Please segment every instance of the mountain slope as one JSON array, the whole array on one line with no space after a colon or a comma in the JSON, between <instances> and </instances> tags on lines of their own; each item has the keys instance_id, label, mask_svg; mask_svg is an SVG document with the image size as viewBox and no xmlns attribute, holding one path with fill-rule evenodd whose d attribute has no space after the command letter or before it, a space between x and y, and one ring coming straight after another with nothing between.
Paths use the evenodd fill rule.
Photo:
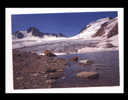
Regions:
<instances>
[{"instance_id":1,"label":"mountain slope","mask_svg":"<svg viewBox=\"0 0 128 100\"><path fill-rule=\"evenodd\" d=\"M106 18L99 19L94 22L89 23L91 24L85 25L87 26L83 29L82 30L79 34L71 38L77 39L80 38L90 39L88 38L101 37L108 37L108 38L114 35L118 34L118 24L117 19L118 21L117 17L113 19L112 19L108 17Z\"/></svg>"}]
</instances>

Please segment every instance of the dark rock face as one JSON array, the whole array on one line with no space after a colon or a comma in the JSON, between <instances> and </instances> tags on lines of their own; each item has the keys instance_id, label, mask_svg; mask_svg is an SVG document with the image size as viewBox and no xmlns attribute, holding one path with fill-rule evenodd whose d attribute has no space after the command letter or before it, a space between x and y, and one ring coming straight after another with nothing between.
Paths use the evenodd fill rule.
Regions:
<instances>
[{"instance_id":1,"label":"dark rock face","mask_svg":"<svg viewBox=\"0 0 128 100\"><path fill-rule=\"evenodd\" d=\"M16 37L21 39L22 37L23 39L24 35L22 32L18 31L17 30L14 34L15 37L16 35Z\"/></svg>"},{"instance_id":2,"label":"dark rock face","mask_svg":"<svg viewBox=\"0 0 128 100\"><path fill-rule=\"evenodd\" d=\"M107 23L108 22L104 23L100 26L102 27L91 37L102 36L104 33L105 35L105 27L109 24Z\"/></svg>"},{"instance_id":3,"label":"dark rock face","mask_svg":"<svg viewBox=\"0 0 128 100\"><path fill-rule=\"evenodd\" d=\"M40 32L39 29L38 29L34 27L31 27L27 29L27 33L31 32L34 33L39 33Z\"/></svg>"},{"instance_id":4,"label":"dark rock face","mask_svg":"<svg viewBox=\"0 0 128 100\"><path fill-rule=\"evenodd\" d=\"M40 30L34 27L29 27L31 28L27 29L27 33L32 32L33 37L34 36L37 36L42 37L44 34L43 33L39 31Z\"/></svg>"},{"instance_id":5,"label":"dark rock face","mask_svg":"<svg viewBox=\"0 0 128 100\"><path fill-rule=\"evenodd\" d=\"M112 30L111 30L107 36L107 38L109 38L117 34L118 34L118 24L116 24Z\"/></svg>"},{"instance_id":6,"label":"dark rock face","mask_svg":"<svg viewBox=\"0 0 128 100\"><path fill-rule=\"evenodd\" d=\"M23 38L24 36L20 31L17 35L18 38Z\"/></svg>"},{"instance_id":7,"label":"dark rock face","mask_svg":"<svg viewBox=\"0 0 128 100\"><path fill-rule=\"evenodd\" d=\"M33 53L20 51L15 49L14 51L13 49L13 66L14 82L14 89L26 89L43 88L53 88L55 83L58 78L62 77L64 73L64 69L65 67L66 61L61 59L61 58L52 57L44 56L40 56Z\"/></svg>"}]
</instances>

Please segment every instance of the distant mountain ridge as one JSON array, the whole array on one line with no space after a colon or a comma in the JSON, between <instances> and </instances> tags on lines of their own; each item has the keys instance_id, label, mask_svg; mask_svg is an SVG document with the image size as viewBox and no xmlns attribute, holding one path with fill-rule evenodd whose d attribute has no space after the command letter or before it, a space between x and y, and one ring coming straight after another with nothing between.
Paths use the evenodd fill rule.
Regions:
<instances>
[{"instance_id":1,"label":"distant mountain ridge","mask_svg":"<svg viewBox=\"0 0 128 100\"><path fill-rule=\"evenodd\" d=\"M25 37L30 37L31 36L43 38L44 36L48 36L59 37L67 37L65 36L61 33L56 34L54 33L46 33L40 32L40 30L34 27L29 27L27 30L23 31L17 31L13 33L12 32L13 39L21 39Z\"/></svg>"}]
</instances>

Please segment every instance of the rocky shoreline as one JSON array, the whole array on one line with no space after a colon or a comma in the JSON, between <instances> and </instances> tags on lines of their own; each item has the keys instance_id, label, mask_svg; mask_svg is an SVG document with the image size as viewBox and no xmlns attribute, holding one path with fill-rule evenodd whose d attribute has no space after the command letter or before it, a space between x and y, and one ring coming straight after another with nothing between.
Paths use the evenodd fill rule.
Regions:
<instances>
[{"instance_id":1,"label":"rocky shoreline","mask_svg":"<svg viewBox=\"0 0 128 100\"><path fill-rule=\"evenodd\" d=\"M24 89L41 88L50 88L54 87L56 80L57 79L63 76L64 72L64 69L67 63L66 62L63 58L50 57L46 56L40 56L34 53L28 52L22 52L17 50L13 50L13 64L14 80L14 89Z\"/></svg>"},{"instance_id":2,"label":"rocky shoreline","mask_svg":"<svg viewBox=\"0 0 128 100\"><path fill-rule=\"evenodd\" d=\"M30 89L49 88L56 88L75 87L79 87L98 86L114 86L119 85L119 79L118 74L119 76L118 70L119 70L117 65L115 65L117 60L113 60L116 58L116 52L109 52L111 51L104 53L101 52L98 54L89 53L85 55L78 56L78 55L69 56L68 58L64 57L61 57L57 56L50 51L48 50L44 51L45 55L38 55L35 53L28 52L22 51L15 49L13 49L13 65L14 85L14 89ZM114 62L111 64L112 63L107 64L105 59L107 58L107 60L109 56ZM97 59L97 57L101 57L99 56L104 55L104 60ZM115 56L110 57L109 54L114 54ZM104 62L100 64L101 61L103 61ZM87 56L83 58L82 56ZM100 62L99 63L99 64L96 63ZM110 76L113 75L115 76Z\"/></svg>"}]
</instances>

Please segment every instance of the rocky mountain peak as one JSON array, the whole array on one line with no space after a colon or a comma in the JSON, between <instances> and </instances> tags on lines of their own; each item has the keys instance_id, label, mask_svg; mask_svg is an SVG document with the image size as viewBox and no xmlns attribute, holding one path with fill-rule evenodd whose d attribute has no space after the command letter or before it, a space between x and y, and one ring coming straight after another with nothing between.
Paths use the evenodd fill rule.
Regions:
<instances>
[{"instance_id":1,"label":"rocky mountain peak","mask_svg":"<svg viewBox=\"0 0 128 100\"><path fill-rule=\"evenodd\" d=\"M49 36L58 37L66 37L61 33L57 34L53 33L46 33L40 32L40 30L38 28L34 27L30 27L25 31L17 31L12 34L13 35L13 39L17 39L15 38L21 39L25 37L29 37L34 36L42 38L45 36Z\"/></svg>"}]
</instances>

